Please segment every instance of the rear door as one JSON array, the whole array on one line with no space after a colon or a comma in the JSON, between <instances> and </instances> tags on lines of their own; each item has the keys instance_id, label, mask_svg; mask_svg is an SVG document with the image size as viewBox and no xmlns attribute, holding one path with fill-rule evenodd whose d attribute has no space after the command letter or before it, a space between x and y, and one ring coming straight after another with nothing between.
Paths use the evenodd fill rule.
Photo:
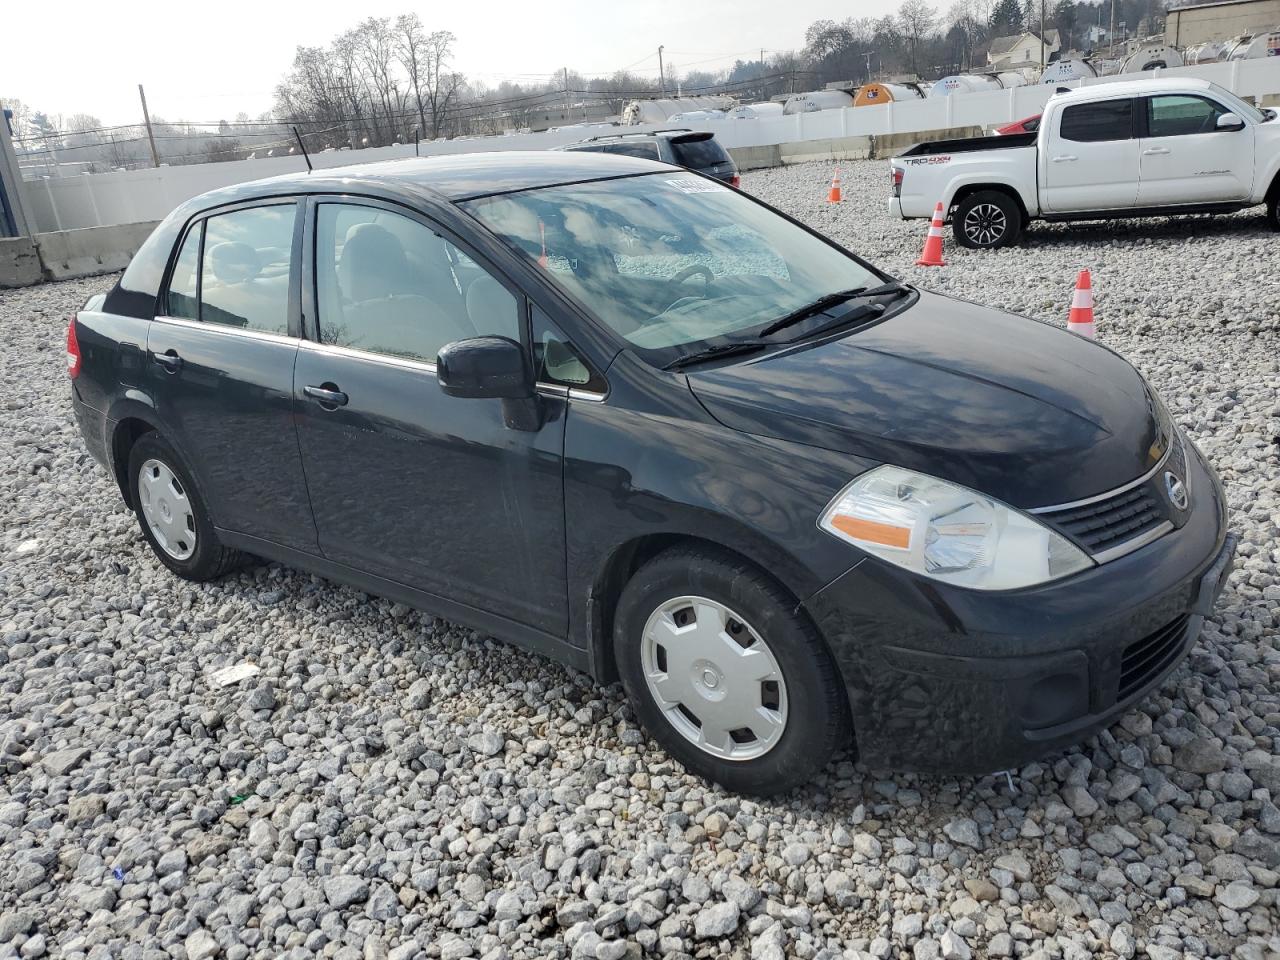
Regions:
<instances>
[{"instance_id":1,"label":"rear door","mask_svg":"<svg viewBox=\"0 0 1280 960\"><path fill-rule=\"evenodd\" d=\"M1254 127L1248 124L1241 130L1218 130L1215 125L1219 117L1231 111L1209 97L1189 94L1172 94L1147 97L1142 100L1145 128L1141 142L1141 175L1138 198L1139 206L1161 206L1245 200L1250 196L1253 184Z\"/></svg>"},{"instance_id":2,"label":"rear door","mask_svg":"<svg viewBox=\"0 0 1280 960\"><path fill-rule=\"evenodd\" d=\"M1065 105L1053 119L1040 157L1041 173L1041 206L1047 214L1123 209L1134 206L1137 200L1139 177L1139 142L1137 138L1135 100L1126 98Z\"/></svg>"},{"instance_id":3,"label":"rear door","mask_svg":"<svg viewBox=\"0 0 1280 960\"><path fill-rule=\"evenodd\" d=\"M178 448L186 455L217 526L316 553L316 536L304 483L293 416L292 371L298 348L297 292L302 218L297 200L285 199L226 208L187 226L156 317L149 327L145 378L158 412Z\"/></svg>"}]
</instances>

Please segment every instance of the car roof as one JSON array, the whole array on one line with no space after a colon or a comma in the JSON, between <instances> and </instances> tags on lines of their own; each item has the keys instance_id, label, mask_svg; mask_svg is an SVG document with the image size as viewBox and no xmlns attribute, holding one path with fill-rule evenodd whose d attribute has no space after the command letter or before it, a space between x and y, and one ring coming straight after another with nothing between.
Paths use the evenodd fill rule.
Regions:
<instances>
[{"instance_id":1,"label":"car roof","mask_svg":"<svg viewBox=\"0 0 1280 960\"><path fill-rule=\"evenodd\" d=\"M401 159L297 172L218 189L198 198L200 208L283 194L352 192L353 188L382 188L393 194L411 194L456 202L478 197L556 185L676 170L668 164L641 158L585 152L535 151L499 151Z\"/></svg>"},{"instance_id":2,"label":"car roof","mask_svg":"<svg viewBox=\"0 0 1280 960\"><path fill-rule=\"evenodd\" d=\"M1120 81L1098 84L1090 84L1065 93L1055 94L1052 99L1058 103L1071 103L1080 101L1097 99L1101 96L1108 97L1133 97L1164 93L1201 92L1209 90L1212 86L1209 81L1195 78L1176 79L1168 78L1151 78L1128 81Z\"/></svg>"}]
</instances>

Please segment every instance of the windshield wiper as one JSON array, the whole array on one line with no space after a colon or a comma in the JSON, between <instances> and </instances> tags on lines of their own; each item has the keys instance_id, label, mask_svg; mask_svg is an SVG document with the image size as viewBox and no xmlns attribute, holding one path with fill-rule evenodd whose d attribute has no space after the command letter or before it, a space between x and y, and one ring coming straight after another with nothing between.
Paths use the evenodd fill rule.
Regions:
<instances>
[{"instance_id":1,"label":"windshield wiper","mask_svg":"<svg viewBox=\"0 0 1280 960\"><path fill-rule=\"evenodd\" d=\"M840 316L831 318L827 321L805 331L802 337L810 338L837 328L864 320L877 318L885 312L886 308L883 304L877 303L873 304L861 304Z\"/></svg>"},{"instance_id":2,"label":"windshield wiper","mask_svg":"<svg viewBox=\"0 0 1280 960\"><path fill-rule=\"evenodd\" d=\"M777 319L764 328L759 335L765 337L798 323L831 307L855 298L866 298L889 294L900 294L909 292L910 288L896 281L891 281L875 287L859 287L828 294L800 308Z\"/></svg>"},{"instance_id":3,"label":"windshield wiper","mask_svg":"<svg viewBox=\"0 0 1280 960\"><path fill-rule=\"evenodd\" d=\"M664 365L662 369L667 370L678 370L690 365L705 361L758 351L771 345L755 340L746 340L712 346L680 356Z\"/></svg>"}]
</instances>

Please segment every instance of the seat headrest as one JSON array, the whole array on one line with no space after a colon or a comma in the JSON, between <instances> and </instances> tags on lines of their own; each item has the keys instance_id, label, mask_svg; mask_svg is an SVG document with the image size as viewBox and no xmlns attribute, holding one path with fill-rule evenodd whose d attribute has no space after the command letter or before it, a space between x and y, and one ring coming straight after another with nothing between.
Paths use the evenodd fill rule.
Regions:
<instances>
[{"instance_id":1,"label":"seat headrest","mask_svg":"<svg viewBox=\"0 0 1280 960\"><path fill-rule=\"evenodd\" d=\"M400 240L386 228L374 223L360 223L347 232L341 255L340 271L347 294L355 302L377 297L409 292L413 286L410 267Z\"/></svg>"},{"instance_id":2,"label":"seat headrest","mask_svg":"<svg viewBox=\"0 0 1280 960\"><path fill-rule=\"evenodd\" d=\"M219 282L227 284L244 283L257 277L261 269L261 262L257 250L245 242L237 241L226 241L214 245L208 252L210 266L215 277Z\"/></svg>"}]
</instances>

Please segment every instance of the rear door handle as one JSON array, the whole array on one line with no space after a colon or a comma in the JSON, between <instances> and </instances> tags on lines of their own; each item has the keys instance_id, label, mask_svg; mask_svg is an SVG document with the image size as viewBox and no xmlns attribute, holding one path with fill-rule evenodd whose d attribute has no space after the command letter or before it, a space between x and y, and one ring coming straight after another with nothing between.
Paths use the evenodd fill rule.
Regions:
<instances>
[{"instance_id":1,"label":"rear door handle","mask_svg":"<svg viewBox=\"0 0 1280 960\"><path fill-rule=\"evenodd\" d=\"M1052 158L1053 162L1057 163L1062 162L1069 162L1076 161L1077 157L1074 155L1060 155Z\"/></svg>"},{"instance_id":2,"label":"rear door handle","mask_svg":"<svg viewBox=\"0 0 1280 960\"><path fill-rule=\"evenodd\" d=\"M157 354L153 354L153 360L165 369L169 374L175 374L179 372L183 365L183 360L174 349L169 349L163 353Z\"/></svg>"},{"instance_id":3,"label":"rear door handle","mask_svg":"<svg viewBox=\"0 0 1280 960\"><path fill-rule=\"evenodd\" d=\"M1143 151L1143 156L1168 155L1171 151L1167 148L1151 148Z\"/></svg>"},{"instance_id":4,"label":"rear door handle","mask_svg":"<svg viewBox=\"0 0 1280 960\"><path fill-rule=\"evenodd\" d=\"M349 399L347 394L341 391L333 383L327 383L319 386L309 385L304 387L304 394L314 400L327 409L334 409L347 404Z\"/></svg>"}]
</instances>

